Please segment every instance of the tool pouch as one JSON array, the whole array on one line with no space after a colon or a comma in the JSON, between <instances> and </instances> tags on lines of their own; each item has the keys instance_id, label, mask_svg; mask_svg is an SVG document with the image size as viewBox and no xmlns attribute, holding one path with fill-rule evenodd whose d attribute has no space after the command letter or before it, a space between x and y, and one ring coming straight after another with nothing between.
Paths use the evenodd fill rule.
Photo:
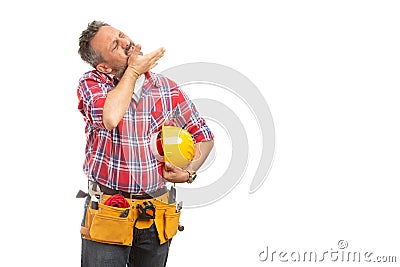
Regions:
<instances>
[{"instance_id":1,"label":"tool pouch","mask_svg":"<svg viewBox=\"0 0 400 267\"><path fill-rule=\"evenodd\" d=\"M156 199L151 200L155 208L155 214L154 219L139 220L139 209L134 206L138 204L142 205L146 200L129 200L131 208L120 208L104 205L104 201L110 196L103 194L103 201L98 204L98 210L92 208L91 202L87 205L85 220L80 232L83 238L103 243L132 246L133 234L134 232L133 227L140 229L148 228L154 223L158 233L160 244L163 244L176 235L178 228L181 211L177 211L175 203L170 204Z\"/></svg>"},{"instance_id":2,"label":"tool pouch","mask_svg":"<svg viewBox=\"0 0 400 267\"><path fill-rule=\"evenodd\" d=\"M181 213L179 210L177 213L175 204L168 204L161 202L156 202L156 213L155 222L158 233L160 244L164 243L176 235L178 228L179 224L179 220Z\"/></svg>"},{"instance_id":3,"label":"tool pouch","mask_svg":"<svg viewBox=\"0 0 400 267\"><path fill-rule=\"evenodd\" d=\"M86 210L86 217L84 226L82 226L81 231L83 238L103 243L131 246L133 238L133 222L131 208L119 208L105 205L102 203L98 203L98 210L92 209L90 204Z\"/></svg>"}]
</instances>

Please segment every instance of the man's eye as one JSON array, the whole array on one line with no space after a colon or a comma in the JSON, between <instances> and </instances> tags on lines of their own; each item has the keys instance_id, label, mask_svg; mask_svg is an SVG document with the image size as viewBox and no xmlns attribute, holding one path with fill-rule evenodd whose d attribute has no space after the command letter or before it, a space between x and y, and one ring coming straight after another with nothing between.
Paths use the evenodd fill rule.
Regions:
<instances>
[{"instance_id":1,"label":"man's eye","mask_svg":"<svg viewBox=\"0 0 400 267\"><path fill-rule=\"evenodd\" d=\"M113 51L117 48L118 44L116 42L112 50Z\"/></svg>"}]
</instances>

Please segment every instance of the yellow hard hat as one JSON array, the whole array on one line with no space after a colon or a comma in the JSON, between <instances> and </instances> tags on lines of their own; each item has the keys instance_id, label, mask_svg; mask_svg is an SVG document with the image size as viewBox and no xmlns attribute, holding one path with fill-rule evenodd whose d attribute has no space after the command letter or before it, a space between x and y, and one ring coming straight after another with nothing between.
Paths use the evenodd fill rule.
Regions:
<instances>
[{"instance_id":1,"label":"yellow hard hat","mask_svg":"<svg viewBox=\"0 0 400 267\"><path fill-rule=\"evenodd\" d=\"M189 132L179 127L174 126L170 126L162 125L161 136L157 133L152 136L151 145L151 149L157 160L171 163L172 164L181 168L189 164L194 156L194 140ZM162 151L159 149L162 148Z\"/></svg>"}]
</instances>

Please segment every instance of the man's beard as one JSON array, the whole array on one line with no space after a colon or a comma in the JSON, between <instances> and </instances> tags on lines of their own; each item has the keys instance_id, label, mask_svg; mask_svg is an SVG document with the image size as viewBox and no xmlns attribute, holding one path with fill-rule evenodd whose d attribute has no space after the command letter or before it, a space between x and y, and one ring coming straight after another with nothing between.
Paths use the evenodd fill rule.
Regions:
<instances>
[{"instance_id":1,"label":"man's beard","mask_svg":"<svg viewBox=\"0 0 400 267\"><path fill-rule=\"evenodd\" d=\"M114 75L118 77L119 79L122 78L123 75L128 66L128 63L125 64L125 65L117 67L114 67L114 73L115 71Z\"/></svg>"},{"instance_id":2,"label":"man's beard","mask_svg":"<svg viewBox=\"0 0 400 267\"><path fill-rule=\"evenodd\" d=\"M113 68L114 70L114 76L115 74L118 78L122 78L123 75L128 66L128 59L127 59L125 64L120 66L117 66ZM139 55L142 56L143 56L143 52L140 52Z\"/></svg>"},{"instance_id":3,"label":"man's beard","mask_svg":"<svg viewBox=\"0 0 400 267\"><path fill-rule=\"evenodd\" d=\"M132 42L131 41L127 47L126 46L124 53L125 51L126 56L128 57L125 63L125 65L119 66L114 66L115 74L118 78L122 78L123 75L128 66L128 59L129 57L128 52L133 45L134 47L134 43Z\"/></svg>"}]
</instances>

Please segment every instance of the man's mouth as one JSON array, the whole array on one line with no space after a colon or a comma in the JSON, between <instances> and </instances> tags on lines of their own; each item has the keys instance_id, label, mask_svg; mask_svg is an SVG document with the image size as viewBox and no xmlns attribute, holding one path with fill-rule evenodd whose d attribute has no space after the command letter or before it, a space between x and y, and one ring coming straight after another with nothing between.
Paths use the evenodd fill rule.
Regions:
<instances>
[{"instance_id":1,"label":"man's mouth","mask_svg":"<svg viewBox=\"0 0 400 267\"><path fill-rule=\"evenodd\" d=\"M125 53L128 57L134 50L134 45L131 41L129 44L125 49Z\"/></svg>"}]
</instances>

